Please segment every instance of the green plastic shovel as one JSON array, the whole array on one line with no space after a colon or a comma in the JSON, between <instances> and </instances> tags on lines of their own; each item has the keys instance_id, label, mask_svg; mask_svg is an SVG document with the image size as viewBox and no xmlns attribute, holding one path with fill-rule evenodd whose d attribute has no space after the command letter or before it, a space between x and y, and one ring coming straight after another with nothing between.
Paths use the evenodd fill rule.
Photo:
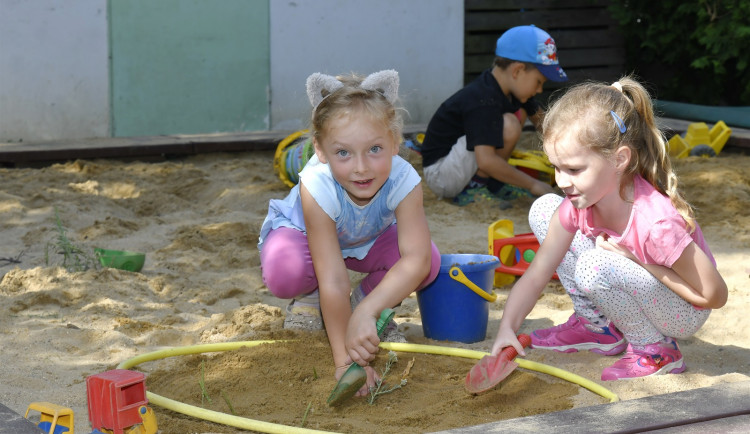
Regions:
<instances>
[{"instance_id":1,"label":"green plastic shovel","mask_svg":"<svg viewBox=\"0 0 750 434\"><path fill-rule=\"evenodd\" d=\"M365 369L356 363L352 363L344 373L331 393L327 401L328 405L333 407L338 405L355 395L358 390L364 385L367 379L367 375ZM393 309L387 308L382 311L380 316L376 323L377 334L380 338L387 325L396 313Z\"/></svg>"}]
</instances>

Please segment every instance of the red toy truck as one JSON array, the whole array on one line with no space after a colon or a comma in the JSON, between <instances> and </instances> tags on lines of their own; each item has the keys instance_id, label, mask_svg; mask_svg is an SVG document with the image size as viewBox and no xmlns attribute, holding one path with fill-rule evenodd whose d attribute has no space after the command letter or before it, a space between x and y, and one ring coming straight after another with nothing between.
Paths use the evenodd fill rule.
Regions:
<instances>
[{"instance_id":1,"label":"red toy truck","mask_svg":"<svg viewBox=\"0 0 750 434\"><path fill-rule=\"evenodd\" d=\"M155 434L158 430L155 416L153 412L147 405L145 382L145 374L133 371L121 369L116 369L87 377L86 382L89 420L93 429L108 434Z\"/></svg>"}]
</instances>

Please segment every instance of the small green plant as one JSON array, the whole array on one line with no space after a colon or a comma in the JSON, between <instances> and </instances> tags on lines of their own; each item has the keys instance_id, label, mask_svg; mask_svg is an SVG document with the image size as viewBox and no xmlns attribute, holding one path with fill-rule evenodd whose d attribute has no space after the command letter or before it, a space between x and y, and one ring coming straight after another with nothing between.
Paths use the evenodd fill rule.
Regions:
<instances>
[{"instance_id":1,"label":"small green plant","mask_svg":"<svg viewBox=\"0 0 750 434\"><path fill-rule=\"evenodd\" d=\"M70 272L78 272L97 267L97 261L94 255L87 253L85 249L73 244L68 238L66 233L67 229L63 226L58 210L55 206L56 231L57 235L53 241L48 242L45 248L45 264L50 265L49 260L50 250L63 256L61 266Z\"/></svg>"},{"instance_id":2,"label":"small green plant","mask_svg":"<svg viewBox=\"0 0 750 434\"><path fill-rule=\"evenodd\" d=\"M304 428L305 424L306 424L307 418L311 409L312 403L312 401L311 400L308 404L304 414L303 417L300 427Z\"/></svg>"},{"instance_id":3,"label":"small green plant","mask_svg":"<svg viewBox=\"0 0 750 434\"><path fill-rule=\"evenodd\" d=\"M228 406L232 415L236 415L236 414L235 410L228 397L224 390L222 389L220 392L221 395L224 400Z\"/></svg>"},{"instance_id":4,"label":"small green plant","mask_svg":"<svg viewBox=\"0 0 750 434\"><path fill-rule=\"evenodd\" d=\"M390 387L385 387L385 380L392 367L398 360L396 353L392 351L388 351L388 359L384 369L381 374L381 378L376 383L375 387L370 388L370 395L368 399L368 404L373 405L378 396L392 392L395 390L399 389L407 384L407 379L402 377L399 383Z\"/></svg>"},{"instance_id":5,"label":"small green plant","mask_svg":"<svg viewBox=\"0 0 750 434\"><path fill-rule=\"evenodd\" d=\"M201 360L201 376L199 380L199 384L201 389L201 405L203 405L205 400L210 404L212 404L212 400L208 394L205 384L205 361Z\"/></svg>"}]
</instances>

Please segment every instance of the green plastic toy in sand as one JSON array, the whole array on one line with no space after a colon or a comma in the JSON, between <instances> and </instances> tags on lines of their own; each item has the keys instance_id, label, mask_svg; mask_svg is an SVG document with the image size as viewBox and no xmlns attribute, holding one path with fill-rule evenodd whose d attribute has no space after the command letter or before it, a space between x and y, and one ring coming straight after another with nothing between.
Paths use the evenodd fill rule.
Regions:
<instances>
[{"instance_id":1,"label":"green plastic toy in sand","mask_svg":"<svg viewBox=\"0 0 750 434\"><path fill-rule=\"evenodd\" d=\"M134 272L139 272L143 267L145 260L145 253L105 249L101 248L95 248L95 253L102 266L114 268Z\"/></svg>"},{"instance_id":2,"label":"green plastic toy in sand","mask_svg":"<svg viewBox=\"0 0 750 434\"><path fill-rule=\"evenodd\" d=\"M338 405L355 395L358 390L364 385L367 379L367 375L365 369L356 363L352 363L341 377L327 400L328 405L333 407ZM387 325L396 313L393 309L387 308L382 311L376 323L377 334L381 337Z\"/></svg>"}]
</instances>

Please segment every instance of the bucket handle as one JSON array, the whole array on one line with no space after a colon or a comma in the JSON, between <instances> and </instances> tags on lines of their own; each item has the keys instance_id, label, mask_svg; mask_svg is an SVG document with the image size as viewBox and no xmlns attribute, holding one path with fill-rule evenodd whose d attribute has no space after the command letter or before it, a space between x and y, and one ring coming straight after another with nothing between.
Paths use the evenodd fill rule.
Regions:
<instances>
[{"instance_id":1,"label":"bucket handle","mask_svg":"<svg viewBox=\"0 0 750 434\"><path fill-rule=\"evenodd\" d=\"M451 278L461 283L462 283L478 295L491 303L496 301L497 297L493 289L490 295L480 288L474 283L470 280L469 280L458 266L452 266L449 271L449 274Z\"/></svg>"}]
</instances>

